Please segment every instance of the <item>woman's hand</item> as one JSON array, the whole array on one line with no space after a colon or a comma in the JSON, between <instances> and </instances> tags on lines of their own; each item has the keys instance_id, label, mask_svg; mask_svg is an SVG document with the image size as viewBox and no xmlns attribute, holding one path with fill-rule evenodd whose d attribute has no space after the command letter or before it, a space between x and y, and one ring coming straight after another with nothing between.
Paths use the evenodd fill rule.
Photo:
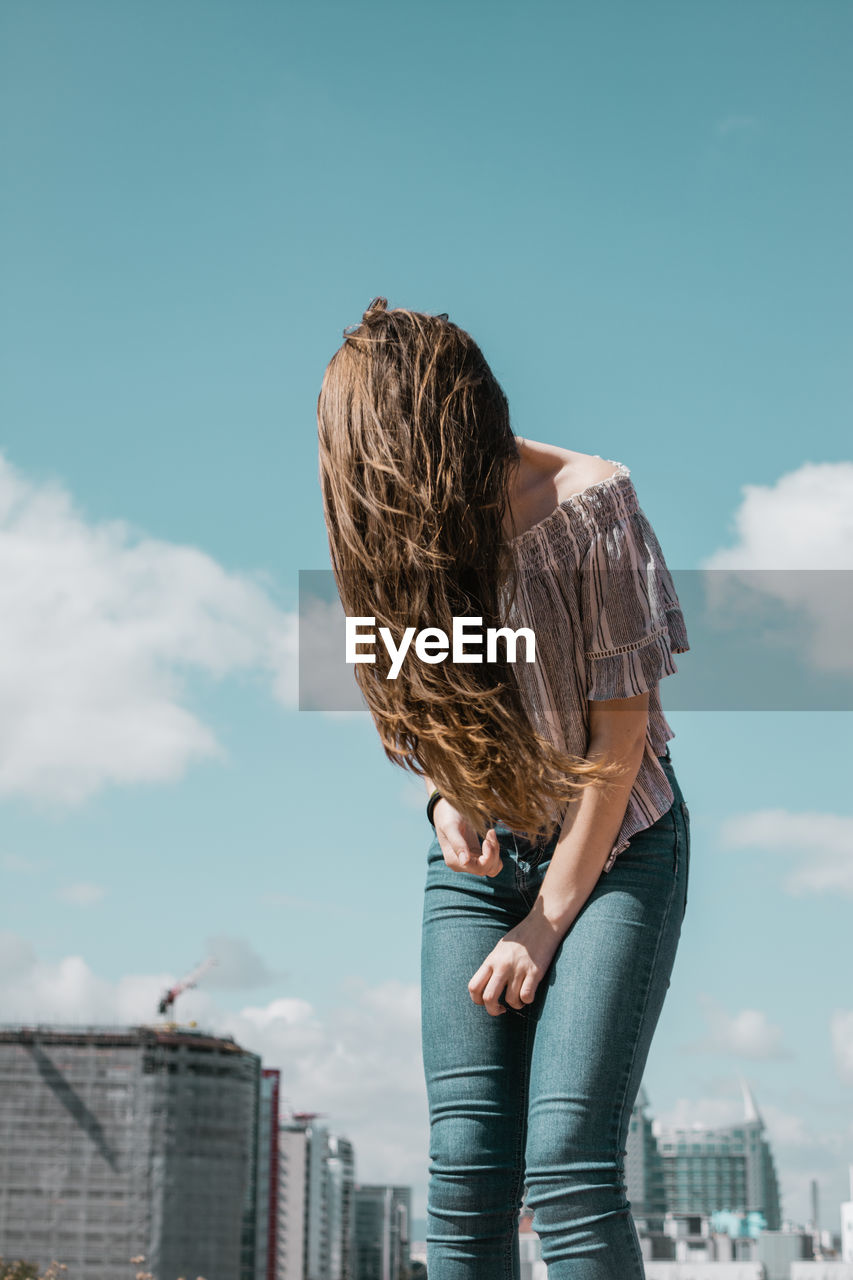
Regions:
<instances>
[{"instance_id":1,"label":"woman's hand","mask_svg":"<svg viewBox=\"0 0 853 1280\"><path fill-rule=\"evenodd\" d=\"M496 1016L508 1011L498 1000L505 987L504 1001L515 1009L522 1009L533 1001L539 984L546 972L568 928L556 927L538 915L528 915L498 942L468 983L469 992L474 1002L485 1006L490 1014Z\"/></svg>"},{"instance_id":2,"label":"woman's hand","mask_svg":"<svg viewBox=\"0 0 853 1280\"><path fill-rule=\"evenodd\" d=\"M480 849L478 836L472 825L452 806L446 798L442 797L435 804L433 812L436 833L446 864L453 870L466 872L476 875L494 877L501 871L503 866L497 834L494 827L487 832Z\"/></svg>"}]
</instances>

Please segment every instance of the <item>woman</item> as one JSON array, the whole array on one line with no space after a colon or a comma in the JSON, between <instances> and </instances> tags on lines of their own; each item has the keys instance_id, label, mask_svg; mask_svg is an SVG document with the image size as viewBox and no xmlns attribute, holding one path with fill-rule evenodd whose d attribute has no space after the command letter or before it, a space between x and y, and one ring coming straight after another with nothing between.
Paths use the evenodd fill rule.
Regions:
<instances>
[{"instance_id":1,"label":"woman","mask_svg":"<svg viewBox=\"0 0 853 1280\"><path fill-rule=\"evenodd\" d=\"M321 482L333 569L347 616L372 617L396 639L431 627L433 645L406 659L394 680L381 650L354 670L389 759L425 778L435 836L427 851L422 941L422 1045L431 1123L427 1245L429 1280L518 1280L518 1214L524 1197L552 1280L627 1280L645 1273L623 1176L628 1124L672 970L686 904L690 820L666 744L674 735L661 710L658 679L678 671L671 655L689 649L684 620L664 557L623 464L514 436L505 397L474 340L446 317L396 309L377 297L326 368L318 403ZM455 619L534 632L534 661L508 643L496 652L437 656Z\"/></svg>"}]
</instances>

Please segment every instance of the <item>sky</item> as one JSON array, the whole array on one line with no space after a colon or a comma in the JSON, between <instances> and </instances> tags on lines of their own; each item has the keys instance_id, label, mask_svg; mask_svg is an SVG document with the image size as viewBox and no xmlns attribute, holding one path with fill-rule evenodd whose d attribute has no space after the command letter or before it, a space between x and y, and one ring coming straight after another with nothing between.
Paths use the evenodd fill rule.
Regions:
<instances>
[{"instance_id":1,"label":"sky","mask_svg":"<svg viewBox=\"0 0 853 1280\"><path fill-rule=\"evenodd\" d=\"M0 317L0 806L0 1022L153 1022L161 990L211 953L218 962L178 1004L178 1017L228 1032L282 1071L283 1098L354 1141L359 1179L411 1184L416 1219L424 1217L428 1130L419 1041L419 932L428 843L421 784L387 762L370 719L297 709L297 573L330 565L317 476L316 401L325 365L371 299L449 316L476 338L507 394L516 434L626 463L671 568L853 568L853 460L850 455L851 279L851 8L844 0L554 3L273 3L269 0L149 0L147 4L6 0L0 11L0 145L5 176ZM853 1156L853 994L850 989L853 820L849 710L689 710L670 710L672 756L693 821L689 901L676 967L644 1078L654 1115L673 1123L720 1123L742 1116L740 1076L752 1086L777 1158L786 1217L807 1220L809 1179L819 1179L823 1224L835 1230ZM798 601L808 661L831 623L807 598ZM675 682L702 661L694 649L661 687L665 710Z\"/></svg>"}]
</instances>

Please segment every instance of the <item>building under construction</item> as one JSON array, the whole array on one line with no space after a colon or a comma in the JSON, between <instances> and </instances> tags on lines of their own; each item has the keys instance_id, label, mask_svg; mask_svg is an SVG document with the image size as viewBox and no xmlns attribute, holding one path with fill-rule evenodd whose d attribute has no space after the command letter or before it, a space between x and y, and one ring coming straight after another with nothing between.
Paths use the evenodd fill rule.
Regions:
<instances>
[{"instance_id":1,"label":"building under construction","mask_svg":"<svg viewBox=\"0 0 853 1280\"><path fill-rule=\"evenodd\" d=\"M230 1039L168 1025L115 1028L0 1027L0 1257L31 1261L43 1269L53 1258L67 1265L66 1280L119 1280L144 1269L160 1280L202 1276L206 1280L238 1280L253 1274L260 1059ZM130 1267L130 1259L142 1255L145 1265Z\"/></svg>"}]
</instances>

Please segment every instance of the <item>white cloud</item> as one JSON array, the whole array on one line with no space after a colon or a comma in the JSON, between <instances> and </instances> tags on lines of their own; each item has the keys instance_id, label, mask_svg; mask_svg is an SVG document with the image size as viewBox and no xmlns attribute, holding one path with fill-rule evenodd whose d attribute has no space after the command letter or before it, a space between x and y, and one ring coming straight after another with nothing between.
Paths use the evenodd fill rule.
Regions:
<instances>
[{"instance_id":1,"label":"white cloud","mask_svg":"<svg viewBox=\"0 0 853 1280\"><path fill-rule=\"evenodd\" d=\"M664 1128L693 1128L702 1129L730 1125L742 1120L744 1115L743 1104L739 1099L728 1097L705 1096L697 1099L681 1097L667 1108L658 1111L652 1105L652 1113L654 1117L653 1129L658 1133Z\"/></svg>"},{"instance_id":2,"label":"white cloud","mask_svg":"<svg viewBox=\"0 0 853 1280\"><path fill-rule=\"evenodd\" d=\"M324 1112L329 1128L350 1138L356 1147L357 1177L364 1181L387 1181L413 1185L423 1200L428 1162L428 1112L420 1049L420 998L417 986L390 979L374 988L350 978L342 1005L322 1017L304 1002L280 1000L225 1016L224 1025L239 1041L263 1055L266 1064L282 1067L282 1095L294 1109Z\"/></svg>"},{"instance_id":3,"label":"white cloud","mask_svg":"<svg viewBox=\"0 0 853 1280\"><path fill-rule=\"evenodd\" d=\"M123 979L116 983L110 983L98 977L81 956L67 956L57 961L43 961L29 942L10 932L0 932L0 1002L4 1023L75 1022L118 1024L153 1016L162 987L168 986L168 976Z\"/></svg>"},{"instance_id":4,"label":"white cloud","mask_svg":"<svg viewBox=\"0 0 853 1280\"><path fill-rule=\"evenodd\" d=\"M329 592L333 587L331 571L316 571L307 575L300 604L299 624L301 652L300 679L300 692L303 708L324 710L336 716L350 717L367 714L367 706L355 676L355 666L345 661L345 614L339 598L331 600L319 598L314 592ZM369 653L364 647L360 652Z\"/></svg>"},{"instance_id":5,"label":"white cloud","mask_svg":"<svg viewBox=\"0 0 853 1280\"><path fill-rule=\"evenodd\" d=\"M702 569L727 571L705 575L706 604L720 626L728 615L736 619L743 609L771 601L792 611L804 624L804 659L813 671L853 673L853 652L848 640L853 618L849 573L853 568L853 461L815 463L808 462L769 485L746 484L741 487L742 501L733 519L734 545L717 551L701 563ZM841 579L837 573L824 571L847 571Z\"/></svg>"},{"instance_id":6,"label":"white cloud","mask_svg":"<svg viewBox=\"0 0 853 1280\"><path fill-rule=\"evenodd\" d=\"M267 985L286 976L271 970L247 940L226 935L217 935L207 939L205 946L208 954L215 960L215 966L204 975L205 986L223 989L243 989Z\"/></svg>"},{"instance_id":7,"label":"white cloud","mask_svg":"<svg viewBox=\"0 0 853 1280\"><path fill-rule=\"evenodd\" d=\"M705 568L761 570L792 569L853 569L853 461L805 463L779 478L773 485L745 484L741 486L742 501L733 518L734 546L716 551L702 563Z\"/></svg>"},{"instance_id":8,"label":"white cloud","mask_svg":"<svg viewBox=\"0 0 853 1280\"><path fill-rule=\"evenodd\" d=\"M218 680L236 671L264 671L275 696L286 707L296 706L296 619L273 604L266 576L228 572L201 550L148 537L120 520L86 522L63 487L55 480L34 484L0 455L0 580L3 592L3 626L0 638L0 698L4 711L0 756L0 795L28 797L60 804L78 804L106 785L175 780L196 760L226 756L212 730L184 704L184 679L196 671Z\"/></svg>"},{"instance_id":9,"label":"white cloud","mask_svg":"<svg viewBox=\"0 0 853 1280\"><path fill-rule=\"evenodd\" d=\"M706 1129L734 1125L744 1121L744 1103L733 1081L732 1092L721 1096L711 1095L693 1099L681 1097L670 1107L655 1117L654 1127L658 1132L665 1127ZM834 1145L827 1134L820 1135L805 1121L801 1113L788 1111L771 1102L759 1102L759 1111L773 1147L796 1148L828 1147Z\"/></svg>"},{"instance_id":10,"label":"white cloud","mask_svg":"<svg viewBox=\"0 0 853 1280\"><path fill-rule=\"evenodd\" d=\"M730 817L720 824L719 838L722 846L732 848L752 848L766 850L775 857L790 856L796 861L782 883L785 890L792 895L831 893L853 896L853 817L812 811L795 813L782 809L767 809Z\"/></svg>"},{"instance_id":11,"label":"white cloud","mask_svg":"<svg viewBox=\"0 0 853 1280\"><path fill-rule=\"evenodd\" d=\"M842 1083L853 1086L853 1010L836 1010L832 1016L830 1025L832 1042L837 1072Z\"/></svg>"},{"instance_id":12,"label":"white cloud","mask_svg":"<svg viewBox=\"0 0 853 1280\"><path fill-rule=\"evenodd\" d=\"M240 1015L261 1033L282 1026L306 1028L319 1025L316 1021L313 1006L306 1000L296 997L280 997L263 1006L245 1007Z\"/></svg>"},{"instance_id":13,"label":"white cloud","mask_svg":"<svg viewBox=\"0 0 853 1280\"><path fill-rule=\"evenodd\" d=\"M806 1123L802 1114L788 1111L770 1102L765 1102L760 1109L772 1142L782 1147L807 1150L817 1146L827 1147L829 1135L816 1133L812 1127Z\"/></svg>"},{"instance_id":14,"label":"white cloud","mask_svg":"<svg viewBox=\"0 0 853 1280\"><path fill-rule=\"evenodd\" d=\"M89 882L77 882L58 888L57 896L70 905L81 907L90 907L102 901L106 894L105 886Z\"/></svg>"},{"instance_id":15,"label":"white cloud","mask_svg":"<svg viewBox=\"0 0 853 1280\"><path fill-rule=\"evenodd\" d=\"M707 995L700 995L699 999L703 1007L709 1030L708 1036L685 1047L693 1051L730 1054L744 1059L763 1060L790 1057L790 1052L784 1047L782 1029L771 1023L763 1011L752 1009L744 1009L731 1016L718 1001Z\"/></svg>"}]
</instances>

